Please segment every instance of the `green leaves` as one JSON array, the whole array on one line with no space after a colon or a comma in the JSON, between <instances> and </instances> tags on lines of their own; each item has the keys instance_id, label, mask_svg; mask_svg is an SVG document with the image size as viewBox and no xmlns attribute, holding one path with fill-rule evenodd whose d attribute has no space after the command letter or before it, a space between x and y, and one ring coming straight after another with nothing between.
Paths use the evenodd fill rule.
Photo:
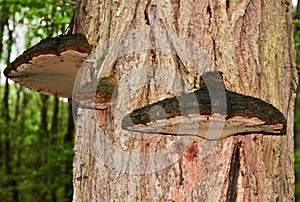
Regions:
<instances>
[{"instance_id":1,"label":"green leaves","mask_svg":"<svg viewBox=\"0 0 300 202\"><path fill-rule=\"evenodd\" d=\"M68 103L63 100L59 100L59 109L56 116L54 110L54 97L49 97L47 106L42 102L39 94L14 84L8 86L9 90L5 95L3 83L0 84L0 176L3 176L0 182L0 201L15 201L18 199L22 201L54 201L53 197L57 197L57 201L70 201L71 196L67 195L72 189L72 174L73 144L72 140L65 141L68 129L68 121L70 113ZM0 0L0 61L8 63L12 52L10 48L18 48L22 41L21 37L24 37L27 49L36 42L49 36L65 34L68 26L71 21L76 4L74 0ZM51 121L53 117L57 117L57 131L53 132L50 128L54 125ZM47 108L45 117L47 121L42 120L42 107ZM45 123L44 128L47 134L41 133L42 123ZM16 27L22 26L22 31L17 31ZM10 119L4 119L6 113L9 114ZM2 102L7 101L8 107L6 108Z\"/></svg>"},{"instance_id":2,"label":"green leaves","mask_svg":"<svg viewBox=\"0 0 300 202\"><path fill-rule=\"evenodd\" d=\"M48 36L56 35L65 33L68 25L71 21L76 4L74 0L67 0L63 1L59 0L4 0L0 2L0 7L5 8L6 12L2 14L12 20L16 23L25 24L28 26L28 31L33 36L41 38Z\"/></svg>"},{"instance_id":3,"label":"green leaves","mask_svg":"<svg viewBox=\"0 0 300 202\"><path fill-rule=\"evenodd\" d=\"M73 142L65 142L65 137L67 133L68 117L68 103L63 100L59 100L59 112L58 117L59 123L58 128L58 132L53 135L50 131L52 123L48 122L47 129L49 132L49 137L43 136L40 130L42 104L40 95L36 92L23 88L19 91L20 100L18 100L18 93L13 90L14 84L10 85L10 94L9 98L10 108L9 113L13 121L7 123L2 119L3 114L0 113L0 153L5 150L3 147L8 140L12 148L8 151L13 159L9 162L12 166L11 175L5 174L5 161L0 168L0 175L4 177L0 182L0 200L4 198L8 201L12 201L9 196L12 189L17 189L19 193L19 198L23 201L43 201L40 197L44 197L50 200L49 198L54 191L57 194L59 201L67 201L67 197L65 194L65 187L71 185L72 181L72 174L73 146ZM53 108L54 104L54 97L49 97L47 119L51 120L54 114ZM19 183L15 186L5 186L8 181L13 178ZM1 113L4 107L0 105ZM54 143L51 137L56 137ZM0 93L0 100L4 99ZM15 119L17 113L19 116ZM20 111L17 111L18 107ZM0 89L2 90L3 86Z\"/></svg>"}]
</instances>

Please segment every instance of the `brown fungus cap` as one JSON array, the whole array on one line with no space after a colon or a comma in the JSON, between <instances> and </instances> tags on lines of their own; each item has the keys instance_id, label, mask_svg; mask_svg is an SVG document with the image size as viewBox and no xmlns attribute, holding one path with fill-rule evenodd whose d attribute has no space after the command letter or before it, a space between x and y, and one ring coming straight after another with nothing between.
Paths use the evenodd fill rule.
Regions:
<instances>
[{"instance_id":1,"label":"brown fungus cap","mask_svg":"<svg viewBox=\"0 0 300 202\"><path fill-rule=\"evenodd\" d=\"M195 135L206 139L213 140L223 139L230 136L236 135L256 133L271 134L285 134L286 120L283 114L271 104L253 97L247 96L220 88L221 85L216 85L212 88L204 87L191 93L181 95L177 97L169 98L163 100L132 111L132 112L124 117L122 121L122 128L128 130L145 133L179 135ZM211 95L213 94L217 95L224 94L225 100L221 98L221 102L225 102L226 109L217 108L223 104L215 107L216 111L212 112L212 102ZM212 72L206 73L206 82L212 85L214 77Z\"/></svg>"},{"instance_id":2,"label":"brown fungus cap","mask_svg":"<svg viewBox=\"0 0 300 202\"><path fill-rule=\"evenodd\" d=\"M53 37L53 38L48 37L26 51L13 62L7 66L7 67L4 71L5 76L22 85L36 91L47 95L51 95L59 97L71 98L73 89L74 82L76 78L77 72L92 49L83 35L79 34L74 35Z\"/></svg>"}]
</instances>

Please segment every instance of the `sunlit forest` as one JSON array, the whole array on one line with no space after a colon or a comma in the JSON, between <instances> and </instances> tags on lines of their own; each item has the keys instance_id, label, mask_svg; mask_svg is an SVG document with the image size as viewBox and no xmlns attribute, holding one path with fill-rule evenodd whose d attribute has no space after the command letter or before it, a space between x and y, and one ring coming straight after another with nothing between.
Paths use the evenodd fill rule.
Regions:
<instances>
[{"instance_id":1,"label":"sunlit forest","mask_svg":"<svg viewBox=\"0 0 300 202\"><path fill-rule=\"evenodd\" d=\"M69 100L43 95L20 86L9 80L1 73L0 78L0 158L0 201L26 202L37 201L72 201L72 169L74 138L75 129L72 114L72 109ZM66 34L76 6L76 0L0 0L0 68L2 72L6 66L25 50L46 37ZM297 100L295 110L295 168L296 180L295 193L296 199L300 200L300 90L298 87ZM297 55L297 68L300 69L300 4L294 7L294 28L295 44Z\"/></svg>"},{"instance_id":2,"label":"sunlit forest","mask_svg":"<svg viewBox=\"0 0 300 202\"><path fill-rule=\"evenodd\" d=\"M0 174L1 178L0 183L0 201L71 201L72 197L72 172L74 125L71 110L71 106L67 100L43 95L20 86L5 78L1 72L0 83L1 83L0 92L1 107L0 116ZM0 0L0 40L1 38L0 49L1 71L22 52L48 36L55 36L67 33L69 24L71 21L77 3L73 0Z\"/></svg>"}]
</instances>

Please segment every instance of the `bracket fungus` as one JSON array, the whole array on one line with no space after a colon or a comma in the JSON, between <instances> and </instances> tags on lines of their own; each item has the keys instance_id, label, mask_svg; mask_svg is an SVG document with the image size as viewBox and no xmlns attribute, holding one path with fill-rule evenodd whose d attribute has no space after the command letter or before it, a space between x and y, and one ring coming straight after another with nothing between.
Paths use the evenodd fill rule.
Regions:
<instances>
[{"instance_id":1,"label":"bracket fungus","mask_svg":"<svg viewBox=\"0 0 300 202\"><path fill-rule=\"evenodd\" d=\"M213 75L219 75L219 72L208 72L205 81L206 85L199 89L191 93L184 94L178 97L168 98L138 109L134 110L123 118L122 123L122 128L127 130L146 133L177 135L195 135L210 140L214 140L223 139L230 136L255 133L272 134L284 135L286 126L286 120L283 114L272 105L257 98L247 96L227 90L218 83ZM218 97L213 103L212 94L217 95L224 93L224 99L220 99L218 104ZM225 110L218 106L221 105L225 106ZM209 82L211 88L207 87ZM213 112L213 105L216 105ZM207 133L210 129L210 134Z\"/></svg>"},{"instance_id":2,"label":"bracket fungus","mask_svg":"<svg viewBox=\"0 0 300 202\"><path fill-rule=\"evenodd\" d=\"M72 98L73 85L76 78L77 72L92 49L83 35L79 34L74 35L53 37L54 38L49 37L43 40L31 48L27 50L6 68L4 71L5 76L22 85L31 89L47 95L53 95L59 97Z\"/></svg>"}]
</instances>

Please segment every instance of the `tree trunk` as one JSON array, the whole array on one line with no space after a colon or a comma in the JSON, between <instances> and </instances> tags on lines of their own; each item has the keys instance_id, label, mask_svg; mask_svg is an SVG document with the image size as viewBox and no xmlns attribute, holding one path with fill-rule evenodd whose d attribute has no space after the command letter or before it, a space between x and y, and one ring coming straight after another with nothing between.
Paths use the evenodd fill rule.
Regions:
<instances>
[{"instance_id":1,"label":"tree trunk","mask_svg":"<svg viewBox=\"0 0 300 202\"><path fill-rule=\"evenodd\" d=\"M74 144L75 127L73 118L72 109L72 104L69 98L68 103L68 124L67 131L64 138L64 146L65 148L69 148L69 151L71 151L71 149ZM73 190L72 181L70 180L69 182L65 184L64 191L65 196L71 201L72 200L72 196ZM72 158L70 158L66 163L65 171L65 176L70 176L72 172ZM73 157L73 152L72 155Z\"/></svg>"},{"instance_id":2,"label":"tree trunk","mask_svg":"<svg viewBox=\"0 0 300 202\"><path fill-rule=\"evenodd\" d=\"M300 149L300 128L299 124L295 124L294 128L295 138L294 144L295 148L295 151L299 151ZM300 200L300 198L298 197L297 199L297 192L300 186L300 175L299 170L296 170L295 168L295 191L296 201L299 202ZM298 95L297 97L296 95L295 112L296 117L298 113L299 116L300 114L300 99ZM296 10L294 16L294 20L300 20L300 1L298 0ZM295 25L297 26L294 26L294 36L300 31L300 27L299 25ZM300 93L300 89L298 86L297 91L297 95ZM297 117L295 118L295 122L297 122ZM298 68L298 75L299 73L299 66ZM299 79L298 77L298 81L299 83ZM299 192L298 194L299 195Z\"/></svg>"},{"instance_id":3,"label":"tree trunk","mask_svg":"<svg viewBox=\"0 0 300 202\"><path fill-rule=\"evenodd\" d=\"M56 96L56 98L54 98L53 102L54 106L53 107L53 111L51 127L51 138L50 136L51 142L52 144L56 144L58 131L59 115L59 100Z\"/></svg>"},{"instance_id":4,"label":"tree trunk","mask_svg":"<svg viewBox=\"0 0 300 202\"><path fill-rule=\"evenodd\" d=\"M78 2L78 7L74 22L73 32L83 32L95 49L81 69L81 79L76 82L78 92L83 84L92 83L97 72L101 79L110 78L112 84L116 84L111 102L96 103L98 110L91 110L91 107L77 109L77 133L75 143L74 176L73 180L74 190L73 201L294 201L293 138L293 125L295 92L297 84L297 75L295 67L295 55L293 43L292 13L291 1L269 1L265 0L223 1L204 0L198 1L151 1L123 0L102 2L89 0ZM135 133L121 129L122 118L133 110L163 99L198 89L200 84L199 77L206 71L217 70L222 72L225 86L228 90L262 99L278 108L287 118L286 135L276 136L257 134L240 135L217 141L209 141L198 137Z\"/></svg>"}]
</instances>

